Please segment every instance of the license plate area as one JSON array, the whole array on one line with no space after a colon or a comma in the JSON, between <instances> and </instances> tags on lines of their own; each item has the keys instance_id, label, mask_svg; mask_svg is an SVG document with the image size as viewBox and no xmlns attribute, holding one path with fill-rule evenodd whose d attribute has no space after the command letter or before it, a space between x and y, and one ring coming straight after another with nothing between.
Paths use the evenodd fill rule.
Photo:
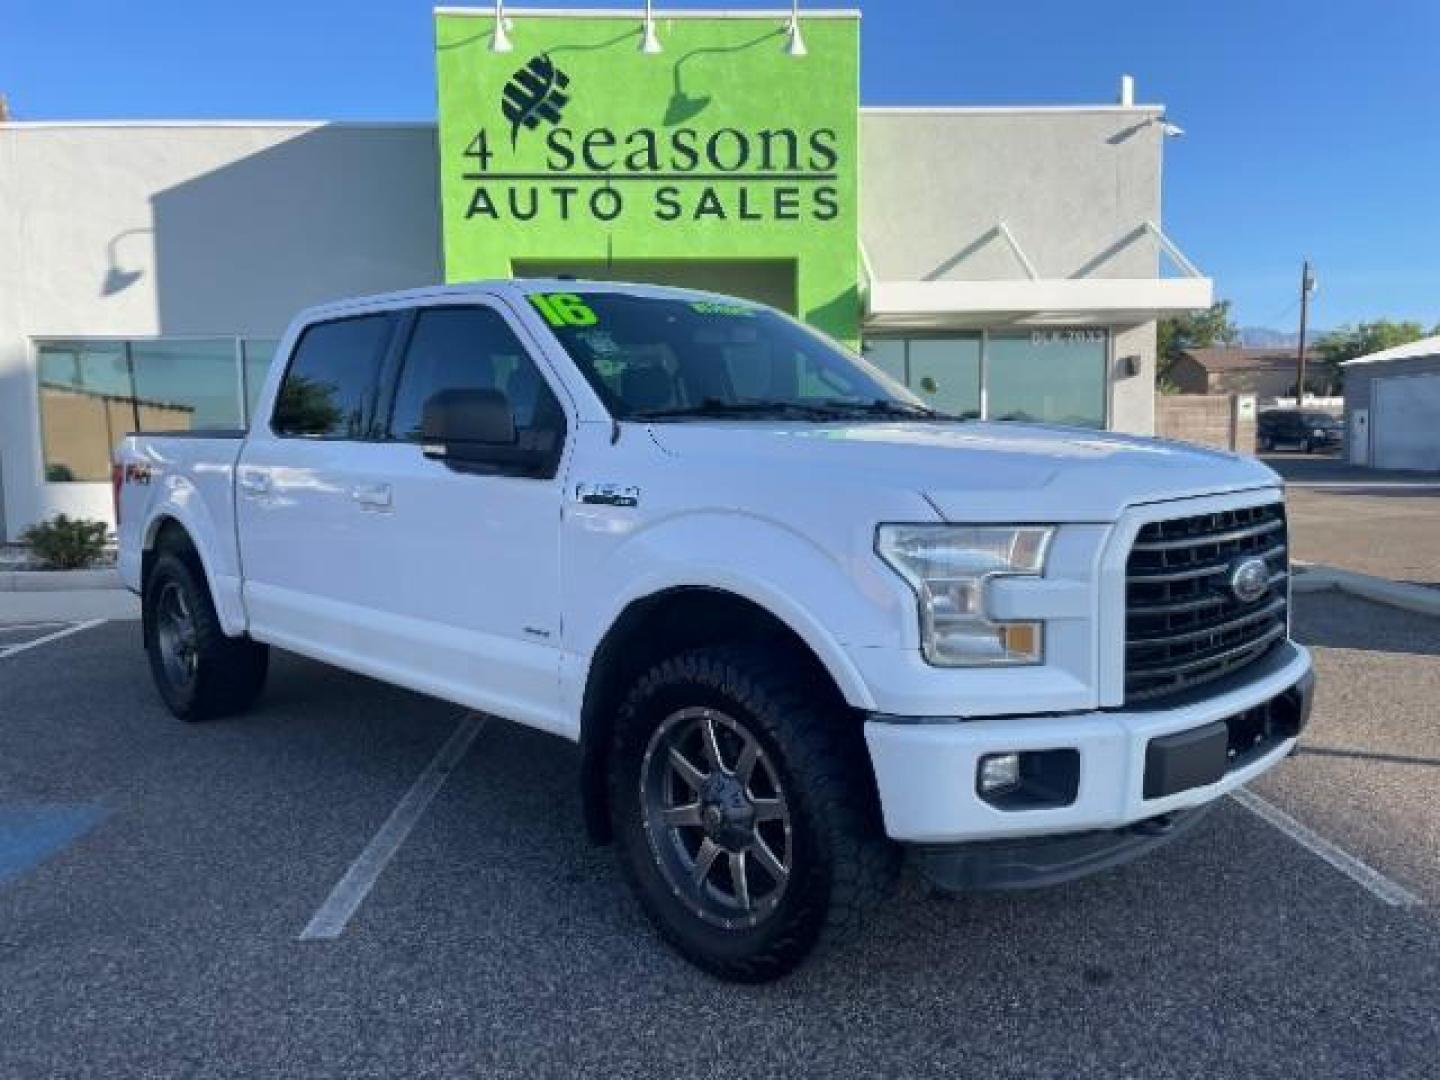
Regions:
<instances>
[{"instance_id":1,"label":"license plate area","mask_svg":"<svg viewBox=\"0 0 1440 1080\"><path fill-rule=\"evenodd\" d=\"M1268 701L1225 718L1198 727L1151 739L1147 745L1143 792L1145 799L1161 798L1214 783L1271 751L1275 746L1300 734L1308 719L1314 678L1308 676L1298 684Z\"/></svg>"}]
</instances>

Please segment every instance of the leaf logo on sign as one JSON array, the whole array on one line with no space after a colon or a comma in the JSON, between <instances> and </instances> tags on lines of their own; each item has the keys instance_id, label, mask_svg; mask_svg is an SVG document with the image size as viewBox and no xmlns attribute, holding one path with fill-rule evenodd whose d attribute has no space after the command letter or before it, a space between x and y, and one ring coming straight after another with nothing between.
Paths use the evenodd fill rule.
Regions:
<instances>
[{"instance_id":1,"label":"leaf logo on sign","mask_svg":"<svg viewBox=\"0 0 1440 1080\"><path fill-rule=\"evenodd\" d=\"M533 58L523 67L514 73L503 89L502 113L511 124L511 143L514 148L520 128L535 129L542 120L554 125L560 121L562 111L571 98L564 92L570 81L568 76L554 65L548 56L540 55Z\"/></svg>"}]
</instances>

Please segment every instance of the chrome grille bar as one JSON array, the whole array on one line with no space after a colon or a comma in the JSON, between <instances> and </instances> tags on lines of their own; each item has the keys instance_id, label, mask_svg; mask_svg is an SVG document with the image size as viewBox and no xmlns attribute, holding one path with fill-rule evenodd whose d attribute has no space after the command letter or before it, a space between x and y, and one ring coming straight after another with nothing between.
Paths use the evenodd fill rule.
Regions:
<instances>
[{"instance_id":1,"label":"chrome grille bar","mask_svg":"<svg viewBox=\"0 0 1440 1080\"><path fill-rule=\"evenodd\" d=\"M1287 527L1283 503L1274 503L1148 523L1140 530L1127 561L1126 700L1131 701L1163 697L1228 674L1265 655L1287 632L1288 578ZM1270 571L1263 593L1244 599L1232 585L1231 577L1242 561L1262 558Z\"/></svg>"}]
</instances>

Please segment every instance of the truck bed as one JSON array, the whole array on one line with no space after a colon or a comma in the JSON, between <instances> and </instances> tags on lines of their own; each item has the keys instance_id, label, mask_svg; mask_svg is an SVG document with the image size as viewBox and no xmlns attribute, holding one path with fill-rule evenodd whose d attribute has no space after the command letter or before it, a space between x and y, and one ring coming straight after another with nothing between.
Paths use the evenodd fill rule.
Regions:
<instances>
[{"instance_id":1,"label":"truck bed","mask_svg":"<svg viewBox=\"0 0 1440 1080\"><path fill-rule=\"evenodd\" d=\"M235 524L235 470L245 443L246 432L226 429L132 435L123 440L116 452L119 570L124 585L137 592L141 586L141 559L149 538L138 534L141 529L163 527L163 522L151 522L151 506L168 497L176 517L195 541L215 589L217 606L228 633L244 622L239 598L240 567Z\"/></svg>"}]
</instances>

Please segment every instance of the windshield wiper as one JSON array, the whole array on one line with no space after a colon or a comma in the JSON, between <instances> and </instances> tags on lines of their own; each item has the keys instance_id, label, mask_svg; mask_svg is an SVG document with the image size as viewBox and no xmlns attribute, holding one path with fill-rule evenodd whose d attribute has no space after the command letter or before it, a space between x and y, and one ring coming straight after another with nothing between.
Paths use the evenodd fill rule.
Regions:
<instances>
[{"instance_id":1,"label":"windshield wiper","mask_svg":"<svg viewBox=\"0 0 1440 1080\"><path fill-rule=\"evenodd\" d=\"M936 410L926 405L890 399L875 399L868 401L853 401L842 399L827 399L822 403L827 409L870 415L925 420L950 421L958 421L964 418Z\"/></svg>"},{"instance_id":2,"label":"windshield wiper","mask_svg":"<svg viewBox=\"0 0 1440 1080\"><path fill-rule=\"evenodd\" d=\"M837 415L837 410L828 404L810 404L783 400L751 399L727 400L716 398L707 398L693 405L634 411L628 418L639 420L732 417L774 416L831 419Z\"/></svg>"}]
</instances>

